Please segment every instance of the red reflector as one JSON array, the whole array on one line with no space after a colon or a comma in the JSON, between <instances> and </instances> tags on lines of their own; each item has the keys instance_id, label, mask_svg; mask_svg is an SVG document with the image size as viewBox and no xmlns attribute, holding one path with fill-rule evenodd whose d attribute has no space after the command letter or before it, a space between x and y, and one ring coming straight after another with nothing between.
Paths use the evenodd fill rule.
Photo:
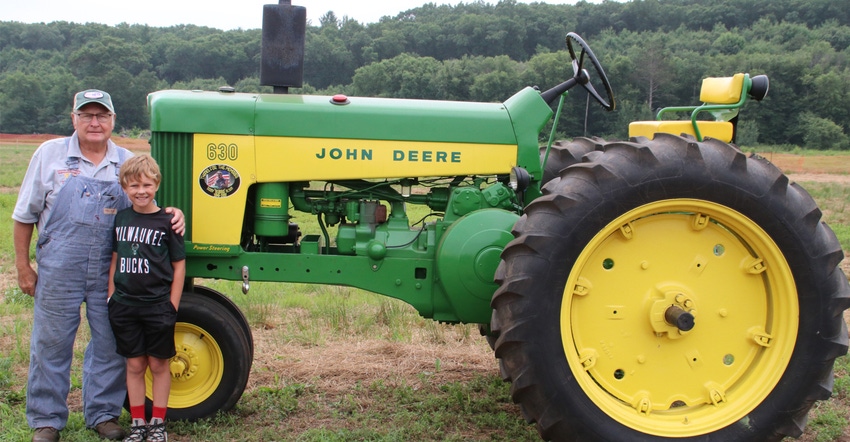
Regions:
<instances>
[{"instance_id":1,"label":"red reflector","mask_svg":"<svg viewBox=\"0 0 850 442\"><path fill-rule=\"evenodd\" d=\"M343 94L337 94L332 97L331 102L331 103L336 104L348 104L349 100L347 96Z\"/></svg>"}]
</instances>

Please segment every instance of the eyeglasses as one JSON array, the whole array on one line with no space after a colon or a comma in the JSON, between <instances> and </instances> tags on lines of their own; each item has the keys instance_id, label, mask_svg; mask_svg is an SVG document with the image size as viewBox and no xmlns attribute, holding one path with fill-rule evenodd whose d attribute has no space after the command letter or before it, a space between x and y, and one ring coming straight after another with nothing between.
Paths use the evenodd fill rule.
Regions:
<instances>
[{"instance_id":1,"label":"eyeglasses","mask_svg":"<svg viewBox=\"0 0 850 442\"><path fill-rule=\"evenodd\" d=\"M99 123L109 123L114 115L113 113L100 113L96 114L83 112L75 112L75 114L82 122L87 123L91 122L93 118L97 118Z\"/></svg>"}]
</instances>

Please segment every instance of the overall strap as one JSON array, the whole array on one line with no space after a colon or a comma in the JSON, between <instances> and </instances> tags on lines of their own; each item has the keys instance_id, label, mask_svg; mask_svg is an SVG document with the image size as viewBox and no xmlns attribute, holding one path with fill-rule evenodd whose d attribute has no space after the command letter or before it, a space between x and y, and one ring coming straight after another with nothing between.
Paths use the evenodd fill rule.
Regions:
<instances>
[{"instance_id":1,"label":"overall strap","mask_svg":"<svg viewBox=\"0 0 850 442\"><path fill-rule=\"evenodd\" d=\"M117 178L119 175L121 166L122 166L126 159L126 151L122 148L116 146L118 153L119 158L115 168L115 174Z\"/></svg>"}]
</instances>

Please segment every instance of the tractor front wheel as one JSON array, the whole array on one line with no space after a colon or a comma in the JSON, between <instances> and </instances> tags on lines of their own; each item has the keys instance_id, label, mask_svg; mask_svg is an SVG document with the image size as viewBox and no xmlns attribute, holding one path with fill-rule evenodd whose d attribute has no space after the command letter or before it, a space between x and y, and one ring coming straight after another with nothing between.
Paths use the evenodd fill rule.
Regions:
<instances>
[{"instance_id":1,"label":"tractor front wheel","mask_svg":"<svg viewBox=\"0 0 850 442\"><path fill-rule=\"evenodd\" d=\"M176 356L170 360L172 379L167 415L170 420L194 420L213 416L220 411L227 411L233 408L243 393L249 377L253 354L252 336L246 320L235 306L230 306L230 300L217 292L199 286L195 292L184 292L179 307L175 333ZM152 376L148 370L146 381L147 408L152 407Z\"/></svg>"},{"instance_id":2,"label":"tractor front wheel","mask_svg":"<svg viewBox=\"0 0 850 442\"><path fill-rule=\"evenodd\" d=\"M657 135L654 140L608 143L546 184L544 196L531 203L514 229L515 239L506 247L496 277L500 285L492 302L496 352L504 373L512 383L512 397L546 440L660 441L672 438L705 441L775 440L802 434L807 412L816 401L830 397L835 357L847 353L848 335L842 313L850 304L850 286L838 266L843 254L833 232L820 221L821 214L811 197L764 159L746 156L733 146L711 140L704 142L668 135Z\"/></svg>"}]
</instances>

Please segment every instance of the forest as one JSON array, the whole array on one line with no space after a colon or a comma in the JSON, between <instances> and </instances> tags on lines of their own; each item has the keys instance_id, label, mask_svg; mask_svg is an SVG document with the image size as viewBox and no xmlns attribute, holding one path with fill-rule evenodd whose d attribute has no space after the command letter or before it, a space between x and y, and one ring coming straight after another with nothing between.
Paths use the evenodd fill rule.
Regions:
<instances>
[{"instance_id":1,"label":"forest","mask_svg":"<svg viewBox=\"0 0 850 442\"><path fill-rule=\"evenodd\" d=\"M660 107L698 104L700 80L710 76L729 76L738 72L769 75L771 91L763 102L749 102L742 111L737 142L742 146L771 145L823 149L850 149L850 5L847 0L644 0L558 5L501 0L495 3L477 1L446 5L430 3L366 24L327 11L317 23L307 23L303 86L290 93L495 102L503 101L525 86L553 87L572 74L564 36L571 31L582 35L599 58L613 86L618 108L612 113L605 112L578 89L568 97L558 132L561 137L591 135L614 139L626 138L629 121L651 119ZM272 92L259 81L261 29L222 30L188 24L162 28L142 25L57 22L29 24L0 20L0 132L69 134L72 130L69 115L74 91L97 87L112 93L118 116L116 132L136 134L148 127L146 94L161 89L216 89L227 84L242 92Z\"/></svg>"}]
</instances>

